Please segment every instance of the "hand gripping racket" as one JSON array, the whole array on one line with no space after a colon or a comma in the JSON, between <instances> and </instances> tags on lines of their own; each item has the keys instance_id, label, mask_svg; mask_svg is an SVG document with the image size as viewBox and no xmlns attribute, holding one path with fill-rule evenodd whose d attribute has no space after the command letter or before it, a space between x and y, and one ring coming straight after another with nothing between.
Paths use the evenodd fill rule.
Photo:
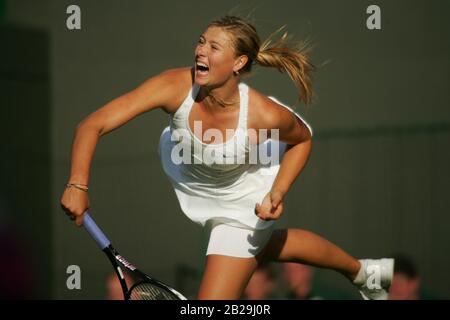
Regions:
<instances>
[{"instance_id":1,"label":"hand gripping racket","mask_svg":"<svg viewBox=\"0 0 450 320\"><path fill-rule=\"evenodd\" d=\"M87 211L86 211L83 218L83 225L87 231L106 255L112 264L120 282L125 300L187 300L185 297L174 289L163 283L145 274L138 269L117 252L108 239L91 217ZM123 272L121 266L137 281L128 289Z\"/></svg>"}]
</instances>

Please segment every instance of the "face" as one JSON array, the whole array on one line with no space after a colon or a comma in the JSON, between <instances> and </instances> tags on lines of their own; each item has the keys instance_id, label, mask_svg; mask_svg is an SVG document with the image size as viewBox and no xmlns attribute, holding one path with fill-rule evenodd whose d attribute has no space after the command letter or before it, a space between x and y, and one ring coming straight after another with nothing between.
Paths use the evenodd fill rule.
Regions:
<instances>
[{"instance_id":1,"label":"face","mask_svg":"<svg viewBox=\"0 0 450 320\"><path fill-rule=\"evenodd\" d=\"M214 86L221 85L234 76L233 72L239 70L246 56L240 57L236 57L232 42L229 33L218 27L209 27L200 37L195 52L195 81L198 85L205 86Z\"/></svg>"},{"instance_id":2,"label":"face","mask_svg":"<svg viewBox=\"0 0 450 320\"><path fill-rule=\"evenodd\" d=\"M115 275L113 275L108 277L106 285L107 293L106 299L109 300L122 300L124 299L122 290L120 282Z\"/></svg>"},{"instance_id":3,"label":"face","mask_svg":"<svg viewBox=\"0 0 450 320\"><path fill-rule=\"evenodd\" d=\"M245 295L247 299L252 300L257 300L264 299L268 298L274 286L274 282L264 271L260 270L256 270L249 282L245 290Z\"/></svg>"},{"instance_id":4,"label":"face","mask_svg":"<svg viewBox=\"0 0 450 320\"><path fill-rule=\"evenodd\" d=\"M305 265L296 263L283 263L283 274L288 284L291 289L295 289L300 286L302 286L306 284L310 284L312 280L312 272L311 268Z\"/></svg>"},{"instance_id":5,"label":"face","mask_svg":"<svg viewBox=\"0 0 450 320\"><path fill-rule=\"evenodd\" d=\"M412 279L401 273L395 273L393 279L392 284L389 291L389 300L413 300L418 298L419 284L419 279Z\"/></svg>"}]
</instances>

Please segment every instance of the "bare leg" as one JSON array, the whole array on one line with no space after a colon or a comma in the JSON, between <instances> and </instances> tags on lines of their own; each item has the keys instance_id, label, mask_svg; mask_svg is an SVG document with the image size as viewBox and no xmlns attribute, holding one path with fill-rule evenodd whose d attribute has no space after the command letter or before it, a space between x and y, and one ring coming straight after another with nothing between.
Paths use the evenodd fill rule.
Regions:
<instances>
[{"instance_id":1,"label":"bare leg","mask_svg":"<svg viewBox=\"0 0 450 320\"><path fill-rule=\"evenodd\" d=\"M359 261L351 256L340 248L327 240L311 232L299 229L276 229L273 233L267 246L258 258L258 260L273 260L281 262L298 262L322 268L332 269L339 272L351 280L355 278L361 266Z\"/></svg>"},{"instance_id":2,"label":"bare leg","mask_svg":"<svg viewBox=\"0 0 450 320\"><path fill-rule=\"evenodd\" d=\"M239 299L252 274L259 263L263 261L296 262L302 263L318 267L332 269L341 273L351 280L355 278L360 268L360 262L329 241L311 232L299 229L279 229L274 231L265 249L256 258L239 258L221 255L208 255L205 269L197 299Z\"/></svg>"},{"instance_id":3,"label":"bare leg","mask_svg":"<svg viewBox=\"0 0 450 320\"><path fill-rule=\"evenodd\" d=\"M256 258L240 258L213 254L207 256L206 266L205 269L197 298L203 300L212 300L239 299L258 263Z\"/></svg>"}]
</instances>

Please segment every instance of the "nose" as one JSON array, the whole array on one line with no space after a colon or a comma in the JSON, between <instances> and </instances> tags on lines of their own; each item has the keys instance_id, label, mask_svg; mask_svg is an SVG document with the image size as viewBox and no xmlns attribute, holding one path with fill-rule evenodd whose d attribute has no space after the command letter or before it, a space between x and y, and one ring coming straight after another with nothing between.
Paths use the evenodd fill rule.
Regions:
<instances>
[{"instance_id":1,"label":"nose","mask_svg":"<svg viewBox=\"0 0 450 320\"><path fill-rule=\"evenodd\" d=\"M204 46L198 45L196 49L196 56L206 56L206 48L205 50Z\"/></svg>"}]
</instances>

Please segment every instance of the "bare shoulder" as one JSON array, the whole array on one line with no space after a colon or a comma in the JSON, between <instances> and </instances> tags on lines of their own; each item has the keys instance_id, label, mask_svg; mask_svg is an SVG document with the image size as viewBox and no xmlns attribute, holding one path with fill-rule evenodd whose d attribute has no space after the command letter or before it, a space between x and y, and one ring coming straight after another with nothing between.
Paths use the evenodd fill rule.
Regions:
<instances>
[{"instance_id":1,"label":"bare shoulder","mask_svg":"<svg viewBox=\"0 0 450 320\"><path fill-rule=\"evenodd\" d=\"M310 139L311 135L309 130L305 124L294 115L292 111L261 93L260 93L253 89L250 89L249 94L249 106L248 127L258 130L263 129L279 129L279 139L289 144L296 144Z\"/></svg>"},{"instance_id":2,"label":"bare shoulder","mask_svg":"<svg viewBox=\"0 0 450 320\"><path fill-rule=\"evenodd\" d=\"M141 88L144 92L148 96L156 99L161 108L168 113L174 113L184 100L192 85L192 72L191 67L184 67L186 68L168 69L142 83Z\"/></svg>"},{"instance_id":3,"label":"bare shoulder","mask_svg":"<svg viewBox=\"0 0 450 320\"><path fill-rule=\"evenodd\" d=\"M252 88L249 88L249 109L248 124L250 128L259 129L269 129L280 128L280 126L288 124L293 121L292 113L286 108L282 106L265 95Z\"/></svg>"},{"instance_id":4,"label":"bare shoulder","mask_svg":"<svg viewBox=\"0 0 450 320\"><path fill-rule=\"evenodd\" d=\"M159 74L159 77L164 80L168 82L176 83L177 82L181 83L182 82L188 82L190 85L192 82L192 67L181 67L183 68L168 69Z\"/></svg>"}]
</instances>

